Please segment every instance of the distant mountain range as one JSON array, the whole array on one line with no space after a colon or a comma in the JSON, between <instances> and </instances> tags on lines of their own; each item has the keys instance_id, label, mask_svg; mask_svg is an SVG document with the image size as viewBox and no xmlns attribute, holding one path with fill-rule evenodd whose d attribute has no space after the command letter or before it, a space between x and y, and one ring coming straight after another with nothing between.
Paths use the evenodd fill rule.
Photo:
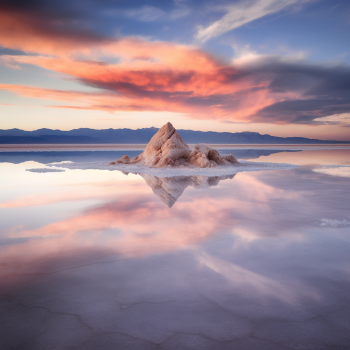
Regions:
<instances>
[{"instance_id":1,"label":"distant mountain range","mask_svg":"<svg viewBox=\"0 0 350 350\"><path fill-rule=\"evenodd\" d=\"M27 131L16 129L0 130L0 144L147 144L158 129L151 126L151 128L146 128L134 130L130 129L110 129L98 130L86 128L74 129L69 131L65 131L48 129L40 129L33 131ZM233 144L333 144L350 143L350 141L319 140L300 137L277 137L265 134L264 135L254 132L239 132L235 133L223 132L207 132L187 130L177 130L186 143Z\"/></svg>"},{"instance_id":2,"label":"distant mountain range","mask_svg":"<svg viewBox=\"0 0 350 350\"><path fill-rule=\"evenodd\" d=\"M92 150L90 151L42 151L38 152L36 151L18 152L14 151L10 152L1 152L0 148L0 163L8 163L17 164L29 161L34 161L38 163L45 164L56 162L68 161L79 162L85 162L104 161L109 162L113 159L119 159L127 153L130 158L132 158L140 154L143 150L133 151L99 151L97 152ZM300 150L277 150L255 149L242 149L240 150L234 150L234 154L237 159L256 159L262 156L268 156L272 154L283 152L300 152ZM228 154L224 151L221 151L222 154Z\"/></svg>"}]
</instances>

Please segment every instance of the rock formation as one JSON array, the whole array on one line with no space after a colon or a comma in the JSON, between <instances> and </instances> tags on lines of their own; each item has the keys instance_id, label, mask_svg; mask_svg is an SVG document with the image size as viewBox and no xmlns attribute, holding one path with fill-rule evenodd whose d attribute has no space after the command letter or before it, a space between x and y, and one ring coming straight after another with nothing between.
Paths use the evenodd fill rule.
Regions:
<instances>
[{"instance_id":1,"label":"rock formation","mask_svg":"<svg viewBox=\"0 0 350 350\"><path fill-rule=\"evenodd\" d=\"M109 163L110 165L117 164L135 164L158 168L163 167L199 167L203 168L230 165L240 163L231 154L226 156L222 157L217 150L211 148L204 144L198 144L192 149L184 142L171 123L168 122L154 135L146 147L143 153L131 159L126 155L114 162Z\"/></svg>"}]
</instances>

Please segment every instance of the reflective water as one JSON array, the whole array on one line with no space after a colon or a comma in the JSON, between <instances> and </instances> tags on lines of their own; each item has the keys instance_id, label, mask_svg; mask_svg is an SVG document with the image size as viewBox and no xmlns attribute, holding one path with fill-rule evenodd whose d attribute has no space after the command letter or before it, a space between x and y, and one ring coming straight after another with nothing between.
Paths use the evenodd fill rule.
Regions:
<instances>
[{"instance_id":1,"label":"reflective water","mask_svg":"<svg viewBox=\"0 0 350 350\"><path fill-rule=\"evenodd\" d=\"M272 349L350 349L350 167L321 168L319 164L350 165L350 149L279 152L246 150L238 158L262 161L300 164L298 169L239 173L233 177L218 178L194 177L163 178L100 170L67 170L61 173L33 173L24 171L54 161L74 160L89 161L96 156L110 160L115 158L116 153L78 152L36 152L0 154L1 217L0 254L0 349Z\"/></svg>"}]
</instances>

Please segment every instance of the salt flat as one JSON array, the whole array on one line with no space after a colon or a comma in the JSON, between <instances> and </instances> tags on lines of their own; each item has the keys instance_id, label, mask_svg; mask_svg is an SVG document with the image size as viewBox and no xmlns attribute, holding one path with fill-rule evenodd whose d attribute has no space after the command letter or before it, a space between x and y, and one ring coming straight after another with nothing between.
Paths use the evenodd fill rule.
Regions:
<instances>
[{"instance_id":1,"label":"salt flat","mask_svg":"<svg viewBox=\"0 0 350 350\"><path fill-rule=\"evenodd\" d=\"M243 151L239 160L241 164L274 164L263 171L240 171L235 175L158 176L153 174L124 174L118 170L108 171L82 159L104 157L99 163L106 166L112 154L99 151L93 153L75 152L75 159L70 152L29 152L0 154L1 191L0 254L0 338L5 349L189 349L347 349L350 342L349 276L350 258L349 176L350 150L327 150L283 151L268 154L265 150ZM29 172L25 169L52 169L56 167L64 172ZM48 167L55 157L58 161L54 167Z\"/></svg>"}]
</instances>

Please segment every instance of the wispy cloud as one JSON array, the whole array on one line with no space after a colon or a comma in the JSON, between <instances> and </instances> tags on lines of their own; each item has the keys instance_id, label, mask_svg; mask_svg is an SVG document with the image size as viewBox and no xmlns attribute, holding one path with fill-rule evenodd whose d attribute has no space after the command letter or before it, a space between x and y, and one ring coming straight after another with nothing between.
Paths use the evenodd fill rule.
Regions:
<instances>
[{"instance_id":1,"label":"wispy cloud","mask_svg":"<svg viewBox=\"0 0 350 350\"><path fill-rule=\"evenodd\" d=\"M156 7L150 6L143 6L143 7L126 10L123 14L130 18L134 18L137 20L146 22L150 22L155 20L163 16L165 13L164 11Z\"/></svg>"},{"instance_id":2,"label":"wispy cloud","mask_svg":"<svg viewBox=\"0 0 350 350\"><path fill-rule=\"evenodd\" d=\"M8 68L15 69L21 69L21 67L14 62L14 61L9 58L5 60L6 59L3 59L0 55L0 65L4 66Z\"/></svg>"},{"instance_id":3,"label":"wispy cloud","mask_svg":"<svg viewBox=\"0 0 350 350\"><path fill-rule=\"evenodd\" d=\"M170 17L170 18L175 19L181 18L186 16L191 12L188 6L186 5L184 0L174 0L174 2L176 6L176 8L172 13Z\"/></svg>"},{"instance_id":4,"label":"wispy cloud","mask_svg":"<svg viewBox=\"0 0 350 350\"><path fill-rule=\"evenodd\" d=\"M287 286L282 282L278 281L232 263L214 256L201 252L203 253L198 254L198 260L201 265L206 267L220 275L229 283L235 287L235 289L241 289L248 290L261 298L272 297L292 304L297 302L302 297L307 297L316 299L320 298L319 294L314 290L305 286L301 286L296 283L295 288L291 288L291 285Z\"/></svg>"},{"instance_id":5,"label":"wispy cloud","mask_svg":"<svg viewBox=\"0 0 350 350\"><path fill-rule=\"evenodd\" d=\"M318 118L314 119L314 122L319 124L334 125L338 125L340 124L346 126L350 126L350 113L343 113L339 114L336 114L328 116L322 118Z\"/></svg>"},{"instance_id":6,"label":"wispy cloud","mask_svg":"<svg viewBox=\"0 0 350 350\"><path fill-rule=\"evenodd\" d=\"M227 7L227 14L217 21L206 27L199 27L196 37L199 40L203 42L208 40L213 37L216 37L250 22L270 14L276 13L293 5L299 5L311 0L254 0L248 1L244 0L236 4Z\"/></svg>"}]
</instances>

